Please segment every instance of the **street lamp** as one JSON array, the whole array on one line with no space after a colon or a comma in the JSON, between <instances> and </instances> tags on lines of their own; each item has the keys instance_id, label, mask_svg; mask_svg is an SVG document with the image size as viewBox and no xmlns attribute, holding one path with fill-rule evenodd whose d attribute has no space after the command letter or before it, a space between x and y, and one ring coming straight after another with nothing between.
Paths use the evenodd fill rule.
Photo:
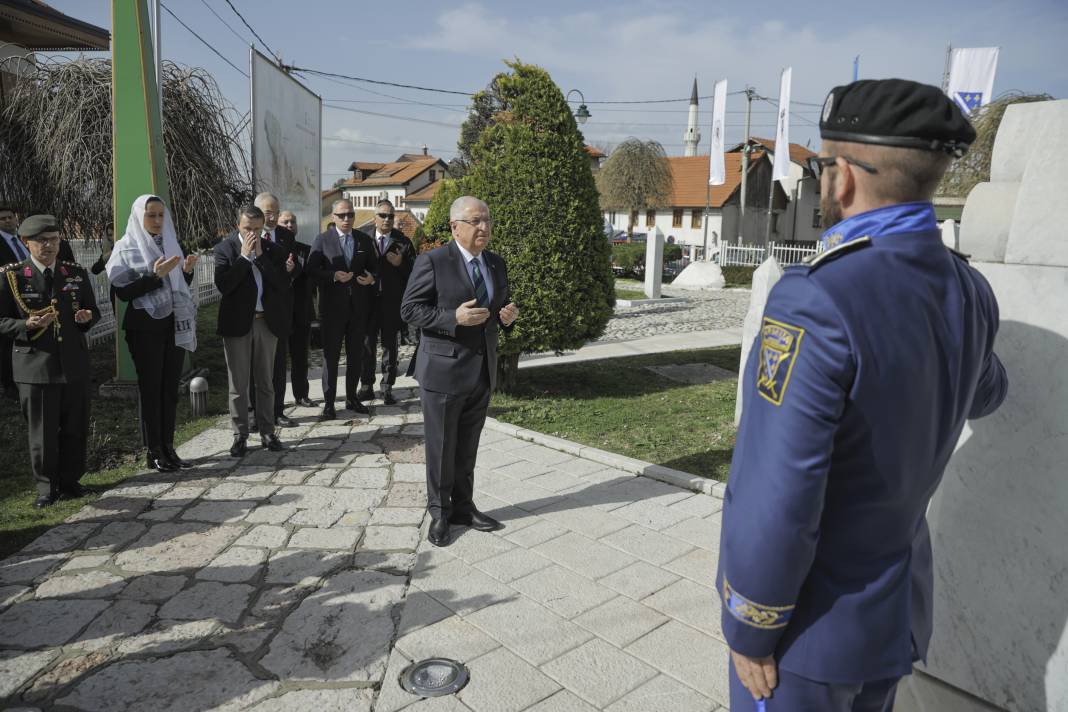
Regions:
<instances>
[{"instance_id":1,"label":"street lamp","mask_svg":"<svg viewBox=\"0 0 1068 712\"><path fill-rule=\"evenodd\" d=\"M571 93L577 93L580 98L580 105L574 113L574 115L579 124L585 124L588 119L591 115L585 103L585 100L582 92L576 89L571 89L567 94L565 100L569 102Z\"/></svg>"}]
</instances>

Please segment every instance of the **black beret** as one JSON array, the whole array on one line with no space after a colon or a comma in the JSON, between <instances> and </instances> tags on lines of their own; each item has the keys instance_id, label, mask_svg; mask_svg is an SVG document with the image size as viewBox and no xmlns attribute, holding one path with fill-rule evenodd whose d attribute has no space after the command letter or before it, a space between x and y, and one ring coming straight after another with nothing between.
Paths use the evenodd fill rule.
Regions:
<instances>
[{"instance_id":1,"label":"black beret","mask_svg":"<svg viewBox=\"0 0 1068 712\"><path fill-rule=\"evenodd\" d=\"M937 87L900 79L862 80L833 88L824 102L820 124L821 137L829 140L941 151L956 157L962 157L976 137L975 130L956 104Z\"/></svg>"},{"instance_id":2,"label":"black beret","mask_svg":"<svg viewBox=\"0 0 1068 712\"><path fill-rule=\"evenodd\" d=\"M26 218L20 225L18 229L18 236L23 238L30 239L44 232L58 230L58 223L53 215L39 214Z\"/></svg>"}]
</instances>

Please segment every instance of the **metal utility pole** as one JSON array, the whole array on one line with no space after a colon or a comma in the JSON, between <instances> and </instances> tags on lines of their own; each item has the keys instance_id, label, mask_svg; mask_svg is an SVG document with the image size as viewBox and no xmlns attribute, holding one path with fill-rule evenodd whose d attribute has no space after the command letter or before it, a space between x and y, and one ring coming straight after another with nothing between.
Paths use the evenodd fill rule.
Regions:
<instances>
[{"instance_id":1,"label":"metal utility pole","mask_svg":"<svg viewBox=\"0 0 1068 712\"><path fill-rule=\"evenodd\" d=\"M952 44L948 42L947 46L942 85L943 94L948 91L949 77L951 66L951 62Z\"/></svg>"},{"instance_id":2,"label":"metal utility pole","mask_svg":"<svg viewBox=\"0 0 1068 712\"><path fill-rule=\"evenodd\" d=\"M745 91L747 101L746 110L744 140L742 152L740 205L737 238L739 247L742 243L742 239L747 193L747 177L749 165L751 108L755 90L748 86Z\"/></svg>"}]
</instances>

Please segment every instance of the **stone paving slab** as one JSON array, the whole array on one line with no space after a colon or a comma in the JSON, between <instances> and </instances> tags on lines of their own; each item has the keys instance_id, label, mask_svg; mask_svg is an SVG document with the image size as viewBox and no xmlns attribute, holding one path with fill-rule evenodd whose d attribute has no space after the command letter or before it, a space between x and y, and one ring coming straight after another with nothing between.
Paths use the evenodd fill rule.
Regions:
<instances>
[{"instance_id":1,"label":"stone paving slab","mask_svg":"<svg viewBox=\"0 0 1068 712\"><path fill-rule=\"evenodd\" d=\"M715 497L637 476L637 464L551 438L534 443L505 426L485 430L476 473L476 504L506 523L503 530L486 534L454 526L452 546L440 550L425 542L425 480L418 399L408 379L394 388L400 405L348 421L316 422L317 408L290 408L300 426L278 432L292 450L282 454L255 450L241 460L228 457L231 434L224 420L179 448L198 467L178 473L142 472L0 564L0 700L11 707L131 710L286 709L469 712L716 710L727 702L726 655L712 581L722 503ZM469 665L472 681L455 696L423 700L401 690L396 677L408 663L434 654L454 657Z\"/></svg>"}]
</instances>

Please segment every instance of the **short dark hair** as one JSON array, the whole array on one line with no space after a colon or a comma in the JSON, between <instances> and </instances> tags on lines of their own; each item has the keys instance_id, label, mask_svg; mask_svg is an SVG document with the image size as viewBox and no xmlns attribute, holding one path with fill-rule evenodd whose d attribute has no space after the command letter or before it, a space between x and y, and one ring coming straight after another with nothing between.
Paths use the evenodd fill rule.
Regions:
<instances>
[{"instance_id":1,"label":"short dark hair","mask_svg":"<svg viewBox=\"0 0 1068 712\"><path fill-rule=\"evenodd\" d=\"M242 217L246 217L252 220L265 220L265 216L262 210L254 205L250 204L244 204L239 208L237 216L239 222Z\"/></svg>"},{"instance_id":2,"label":"short dark hair","mask_svg":"<svg viewBox=\"0 0 1068 712\"><path fill-rule=\"evenodd\" d=\"M951 156L942 152L911 148L833 141L824 141L824 146L832 155L837 153L870 162L877 167L878 173L866 178L875 199L892 203L927 201L932 199L943 176L953 160Z\"/></svg>"},{"instance_id":3,"label":"short dark hair","mask_svg":"<svg viewBox=\"0 0 1068 712\"><path fill-rule=\"evenodd\" d=\"M394 204L390 200L386 198L381 198L376 204L376 208L384 204L389 204L391 208L395 208Z\"/></svg>"}]
</instances>

